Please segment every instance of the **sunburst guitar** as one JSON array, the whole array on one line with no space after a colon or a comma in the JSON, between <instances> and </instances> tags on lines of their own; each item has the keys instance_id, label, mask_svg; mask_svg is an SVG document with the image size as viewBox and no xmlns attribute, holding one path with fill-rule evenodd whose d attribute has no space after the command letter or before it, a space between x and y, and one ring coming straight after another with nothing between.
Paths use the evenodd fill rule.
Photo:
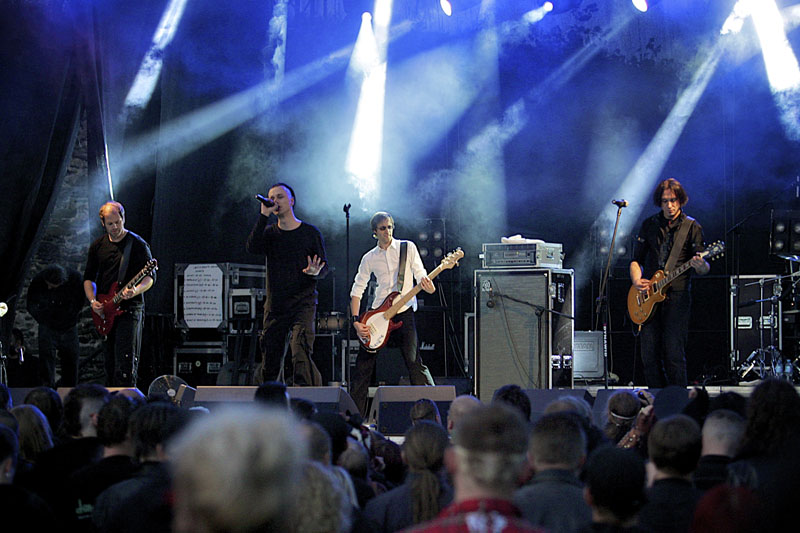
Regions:
<instances>
[{"instance_id":1,"label":"sunburst guitar","mask_svg":"<svg viewBox=\"0 0 800 533\"><path fill-rule=\"evenodd\" d=\"M628 312L631 319L635 324L642 325L651 317L657 304L666 298L666 291L672 282L691 267L690 262L687 261L669 273L659 270L651 277L650 287L645 291L640 291L633 285L629 290L627 301ZM704 251L699 253L700 257L707 261L711 261L722 255L725 249L725 244L718 240Z\"/></svg>"},{"instance_id":2,"label":"sunburst guitar","mask_svg":"<svg viewBox=\"0 0 800 533\"><path fill-rule=\"evenodd\" d=\"M359 322L366 325L369 329L369 335L365 337L359 336L359 342L367 351L374 352L385 346L392 331L402 326L402 321L396 322L392 320L399 311L423 288L418 283L409 291L402 295L396 291L389 294L378 308L366 311L359 317ZM450 269L458 265L458 261L464 257L464 252L458 248L443 258L441 262L427 277L432 280L445 270Z\"/></svg>"}]
</instances>

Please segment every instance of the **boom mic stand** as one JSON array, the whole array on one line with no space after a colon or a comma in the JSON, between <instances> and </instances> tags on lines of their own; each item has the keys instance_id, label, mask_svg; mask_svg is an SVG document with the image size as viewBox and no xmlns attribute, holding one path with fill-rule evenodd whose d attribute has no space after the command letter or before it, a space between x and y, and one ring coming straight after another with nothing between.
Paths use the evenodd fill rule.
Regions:
<instances>
[{"instance_id":1,"label":"boom mic stand","mask_svg":"<svg viewBox=\"0 0 800 533\"><path fill-rule=\"evenodd\" d=\"M346 345L341 362L341 374L346 390L350 391L350 366L349 362L351 333L352 325L352 315L350 307L350 300L348 296L346 300L347 330L346 341ZM347 203L343 205L343 210L346 220L346 275L345 288L350 281L350 212L351 204Z\"/></svg>"},{"instance_id":2,"label":"boom mic stand","mask_svg":"<svg viewBox=\"0 0 800 533\"><path fill-rule=\"evenodd\" d=\"M601 313L603 313L603 352L604 374L604 386L607 390L609 385L608 347L608 280L614 249L622 208L627 206L627 202L623 201L613 201L617 208L616 219L607 261L601 282L598 295L596 302L595 315L596 318L594 328L596 332Z\"/></svg>"}]
</instances>

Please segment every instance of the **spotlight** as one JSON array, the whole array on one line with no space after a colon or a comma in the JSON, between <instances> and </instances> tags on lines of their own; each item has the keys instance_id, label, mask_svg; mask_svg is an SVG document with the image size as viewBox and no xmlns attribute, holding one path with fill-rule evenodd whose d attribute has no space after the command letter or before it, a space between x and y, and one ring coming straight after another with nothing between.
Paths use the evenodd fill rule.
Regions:
<instances>
[{"instance_id":1,"label":"spotlight","mask_svg":"<svg viewBox=\"0 0 800 533\"><path fill-rule=\"evenodd\" d=\"M646 12L652 7L653 7L661 1L659 0L632 0L632 4L638 11L642 12Z\"/></svg>"},{"instance_id":2,"label":"spotlight","mask_svg":"<svg viewBox=\"0 0 800 533\"><path fill-rule=\"evenodd\" d=\"M786 210L773 210L771 214L770 249L771 254L784 258L792 257L800 254L800 211Z\"/></svg>"},{"instance_id":3,"label":"spotlight","mask_svg":"<svg viewBox=\"0 0 800 533\"><path fill-rule=\"evenodd\" d=\"M445 15L449 17L450 16L452 15L452 6L449 0L440 0L440 6Z\"/></svg>"}]
</instances>

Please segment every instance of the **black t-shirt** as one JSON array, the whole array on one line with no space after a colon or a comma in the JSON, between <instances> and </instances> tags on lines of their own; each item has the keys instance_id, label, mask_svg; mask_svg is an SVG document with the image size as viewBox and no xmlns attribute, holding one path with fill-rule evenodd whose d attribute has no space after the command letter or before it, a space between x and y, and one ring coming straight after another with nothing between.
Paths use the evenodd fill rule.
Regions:
<instances>
[{"instance_id":1,"label":"black t-shirt","mask_svg":"<svg viewBox=\"0 0 800 533\"><path fill-rule=\"evenodd\" d=\"M107 235L101 236L92 243L89 249L87 262L83 279L95 282L97 286L97 295L109 294L113 283L119 281L118 291L136 275L152 257L149 246L142 238L128 230L125 236L120 242L112 242ZM128 262L126 271L121 276L119 271L125 246L132 239L131 256ZM137 294L133 299L123 301L121 305L123 309L134 306L140 306L144 304L143 294ZM155 282L156 275L154 271L151 275Z\"/></svg>"},{"instance_id":2,"label":"black t-shirt","mask_svg":"<svg viewBox=\"0 0 800 533\"><path fill-rule=\"evenodd\" d=\"M327 264L318 276L310 276L301 271L308 266L308 258L316 255L326 262L325 248L321 232L314 226L303 222L298 228L288 231L282 230L275 224L267 225L268 217L261 215L248 238L246 247L248 252L266 255L267 281L267 294L265 300L265 312L284 312L300 305L315 305L317 301L316 281L327 274Z\"/></svg>"},{"instance_id":3,"label":"black t-shirt","mask_svg":"<svg viewBox=\"0 0 800 533\"><path fill-rule=\"evenodd\" d=\"M683 224L688 224L692 219L682 211L675 222L671 223L660 213L646 219L643 223L637 237L633 259L642 267L644 279L650 279L657 270L663 269L669 257L674 239L678 231ZM704 250L702 226L695 220L690 228L673 268L677 267L690 260L695 254ZM689 270L674 280L670 286L671 290L688 290L690 286L690 276L693 269Z\"/></svg>"}]
</instances>

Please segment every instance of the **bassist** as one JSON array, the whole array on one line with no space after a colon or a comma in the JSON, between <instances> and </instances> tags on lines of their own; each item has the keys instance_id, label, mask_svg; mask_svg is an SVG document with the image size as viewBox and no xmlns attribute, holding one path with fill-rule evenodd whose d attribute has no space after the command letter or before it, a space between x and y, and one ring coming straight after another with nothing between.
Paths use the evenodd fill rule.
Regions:
<instances>
[{"instance_id":1,"label":"bassist","mask_svg":"<svg viewBox=\"0 0 800 533\"><path fill-rule=\"evenodd\" d=\"M685 350L688 336L689 315L691 303L690 278L692 270L701 275L707 274L711 266L697 254L703 250L703 232L699 223L684 213L683 208L688 201L688 195L677 180L670 178L659 183L653 194L653 202L661 211L643 222L637 238L633 260L630 264L630 275L633 286L644 292L650 287L650 278L658 270L671 271L676 266L688 261L692 268L674 280L669 287L666 300L659 304L641 330L641 352L647 386L651 388L662 388L668 385L687 386L687 378Z\"/></svg>"},{"instance_id":2,"label":"bassist","mask_svg":"<svg viewBox=\"0 0 800 533\"><path fill-rule=\"evenodd\" d=\"M369 251L362 258L351 291L351 313L354 317L354 327L359 337L369 336L369 328L358 320L361 298L372 273L377 278L377 287L372 307L377 309L391 292L407 293L414 288L414 278L427 293L434 293L435 287L428 277L414 242L393 239L394 221L388 212L377 212L370 220L373 236L378 242L377 246ZM395 330L389 340L400 348L412 385L435 385L432 378L420 355L414 313L417 308L417 302L415 296L407 303L407 308L400 311L394 318L393 322L402 322L402 326ZM362 414L366 417L368 389L375 369L377 353L371 353L361 346L357 357L351 394ZM406 248L405 264L401 275L400 270L402 248Z\"/></svg>"},{"instance_id":3,"label":"bassist","mask_svg":"<svg viewBox=\"0 0 800 533\"><path fill-rule=\"evenodd\" d=\"M103 303L98 300L99 295L108 295L115 281L120 284L122 301L121 308L124 312L116 318L104 342L104 365L106 376L106 386L117 386L134 387L136 383L142 333L144 309L143 293L153 286L155 273L146 276L136 285L130 288L122 286L152 258L149 246L142 238L124 227L125 221L124 207L119 203L111 201L103 205L99 213L105 233L91 244L84 274L84 291L94 313L103 315Z\"/></svg>"}]
</instances>

